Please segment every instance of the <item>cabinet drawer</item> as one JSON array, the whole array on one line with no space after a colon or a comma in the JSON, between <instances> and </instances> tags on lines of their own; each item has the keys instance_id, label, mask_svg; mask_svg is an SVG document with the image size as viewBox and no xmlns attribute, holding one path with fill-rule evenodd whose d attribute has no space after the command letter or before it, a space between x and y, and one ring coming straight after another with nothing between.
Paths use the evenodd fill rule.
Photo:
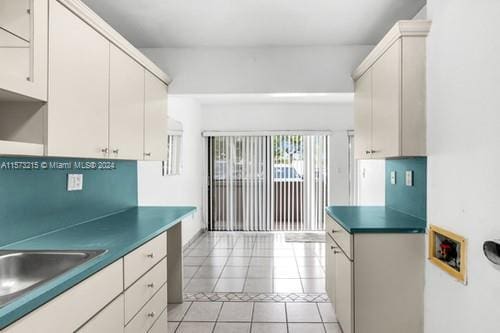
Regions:
<instances>
[{"instance_id":1,"label":"cabinet drawer","mask_svg":"<svg viewBox=\"0 0 500 333\"><path fill-rule=\"evenodd\" d=\"M120 282L123 278L123 264L121 259L120 259L82 282L13 324L3 331L9 333L42 332L73 332L103 308L123 291L122 286Z\"/></svg>"},{"instance_id":2,"label":"cabinet drawer","mask_svg":"<svg viewBox=\"0 0 500 333\"><path fill-rule=\"evenodd\" d=\"M343 333L354 333L354 309L353 311L354 304L353 269L354 263L346 256L342 253L337 253L335 259L335 295L334 302L336 315Z\"/></svg>"},{"instance_id":3,"label":"cabinet drawer","mask_svg":"<svg viewBox=\"0 0 500 333\"><path fill-rule=\"evenodd\" d=\"M125 333L143 333L147 332L152 325L153 325L160 315L167 307L167 286L165 283L158 292L141 310L125 328Z\"/></svg>"},{"instance_id":4,"label":"cabinet drawer","mask_svg":"<svg viewBox=\"0 0 500 333\"><path fill-rule=\"evenodd\" d=\"M134 316L155 293L164 285L167 280L167 263L166 258L161 261L128 289L125 292L125 322L128 323Z\"/></svg>"},{"instance_id":5,"label":"cabinet drawer","mask_svg":"<svg viewBox=\"0 0 500 333\"><path fill-rule=\"evenodd\" d=\"M170 332L168 329L168 319L167 310L164 310L163 312L148 332L149 333L161 333Z\"/></svg>"},{"instance_id":6,"label":"cabinet drawer","mask_svg":"<svg viewBox=\"0 0 500 333\"><path fill-rule=\"evenodd\" d=\"M127 288L134 282L151 268L159 261L167 255L167 242L166 233L162 233L162 234L153 239L135 250L124 257L124 280L125 288Z\"/></svg>"},{"instance_id":7,"label":"cabinet drawer","mask_svg":"<svg viewBox=\"0 0 500 333\"><path fill-rule=\"evenodd\" d=\"M339 224L332 218L328 215L326 215L326 228L327 232L339 246L344 253L352 260L354 259L353 246L353 236L348 232Z\"/></svg>"},{"instance_id":8,"label":"cabinet drawer","mask_svg":"<svg viewBox=\"0 0 500 333\"><path fill-rule=\"evenodd\" d=\"M87 323L83 327L76 332L80 333L94 333L98 332L115 333L123 333L124 329L124 299L123 295L121 295L98 314Z\"/></svg>"},{"instance_id":9,"label":"cabinet drawer","mask_svg":"<svg viewBox=\"0 0 500 333\"><path fill-rule=\"evenodd\" d=\"M325 266L325 286L328 296L332 302L334 302L335 294L335 268L336 244L330 236L326 236L326 247L325 251L326 255Z\"/></svg>"}]
</instances>

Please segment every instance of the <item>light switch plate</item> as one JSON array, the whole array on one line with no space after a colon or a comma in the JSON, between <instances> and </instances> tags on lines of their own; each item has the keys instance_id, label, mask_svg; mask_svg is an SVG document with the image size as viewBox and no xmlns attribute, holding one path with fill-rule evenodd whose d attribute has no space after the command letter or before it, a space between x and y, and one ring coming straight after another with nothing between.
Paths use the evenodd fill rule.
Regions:
<instances>
[{"instance_id":1,"label":"light switch plate","mask_svg":"<svg viewBox=\"0 0 500 333\"><path fill-rule=\"evenodd\" d=\"M83 174L68 174L67 183L67 191L79 191L83 190Z\"/></svg>"},{"instance_id":2,"label":"light switch plate","mask_svg":"<svg viewBox=\"0 0 500 333\"><path fill-rule=\"evenodd\" d=\"M407 170L406 173L406 177L405 177L406 179L405 184L406 182L406 186L410 186L410 187L414 185L413 178L413 171L411 170Z\"/></svg>"},{"instance_id":3,"label":"light switch plate","mask_svg":"<svg viewBox=\"0 0 500 333\"><path fill-rule=\"evenodd\" d=\"M390 174L390 180L392 185L395 185L396 183L396 171L391 171Z\"/></svg>"}]
</instances>

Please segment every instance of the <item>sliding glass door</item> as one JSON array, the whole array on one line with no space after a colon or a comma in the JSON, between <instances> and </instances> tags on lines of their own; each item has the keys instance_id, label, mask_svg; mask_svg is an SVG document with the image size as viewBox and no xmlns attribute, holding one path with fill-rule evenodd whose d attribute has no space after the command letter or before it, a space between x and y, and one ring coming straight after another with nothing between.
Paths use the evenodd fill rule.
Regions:
<instances>
[{"instance_id":1,"label":"sliding glass door","mask_svg":"<svg viewBox=\"0 0 500 333\"><path fill-rule=\"evenodd\" d=\"M324 208L327 204L328 192L328 135L266 135L264 136L212 136L208 138L208 230L280 231L324 230Z\"/></svg>"}]
</instances>

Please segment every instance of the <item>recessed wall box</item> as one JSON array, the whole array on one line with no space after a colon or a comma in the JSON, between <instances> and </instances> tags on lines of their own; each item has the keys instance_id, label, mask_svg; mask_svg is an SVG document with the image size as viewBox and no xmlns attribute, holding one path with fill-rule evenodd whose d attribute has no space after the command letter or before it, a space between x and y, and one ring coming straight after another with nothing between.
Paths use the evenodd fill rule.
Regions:
<instances>
[{"instance_id":1,"label":"recessed wall box","mask_svg":"<svg viewBox=\"0 0 500 333\"><path fill-rule=\"evenodd\" d=\"M428 236L429 247L428 252L430 261L443 270L461 282L467 284L467 242L465 238L450 231L433 225L429 226L429 238Z\"/></svg>"},{"instance_id":2,"label":"recessed wall box","mask_svg":"<svg viewBox=\"0 0 500 333\"><path fill-rule=\"evenodd\" d=\"M489 260L493 263L497 265L500 265L500 240L492 240L484 242L483 246L483 250L486 257Z\"/></svg>"}]
</instances>

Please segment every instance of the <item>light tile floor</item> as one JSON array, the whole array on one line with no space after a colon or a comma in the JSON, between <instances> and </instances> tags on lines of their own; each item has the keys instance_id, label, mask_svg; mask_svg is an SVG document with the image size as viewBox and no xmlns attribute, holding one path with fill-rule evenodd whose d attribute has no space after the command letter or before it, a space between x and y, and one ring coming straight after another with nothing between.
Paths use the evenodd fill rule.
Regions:
<instances>
[{"instance_id":1,"label":"light tile floor","mask_svg":"<svg viewBox=\"0 0 500 333\"><path fill-rule=\"evenodd\" d=\"M185 253L184 263L185 291L191 293L199 292L268 293L325 293L324 284L324 270L325 254L324 243L289 243L285 241L285 233L256 233L234 232L210 232L205 234L189 247Z\"/></svg>"},{"instance_id":2,"label":"light tile floor","mask_svg":"<svg viewBox=\"0 0 500 333\"><path fill-rule=\"evenodd\" d=\"M333 308L324 294L324 243L286 243L284 233L260 233L214 232L205 234L189 247L184 257L185 292L190 295L199 295L203 301L198 301L198 297L193 297L196 301L176 305L170 304L168 310L169 332L224 333L292 333L306 332L341 333ZM283 298L289 301L275 301ZM231 301L218 301L222 299Z\"/></svg>"},{"instance_id":3,"label":"light tile floor","mask_svg":"<svg viewBox=\"0 0 500 333\"><path fill-rule=\"evenodd\" d=\"M179 333L193 332L200 333L256 333L260 332L271 333L300 333L304 332L313 333L320 332L325 333L341 333L331 304L327 303L277 303L255 302L187 302L181 305L169 305L168 312L169 322L168 331Z\"/></svg>"}]
</instances>

